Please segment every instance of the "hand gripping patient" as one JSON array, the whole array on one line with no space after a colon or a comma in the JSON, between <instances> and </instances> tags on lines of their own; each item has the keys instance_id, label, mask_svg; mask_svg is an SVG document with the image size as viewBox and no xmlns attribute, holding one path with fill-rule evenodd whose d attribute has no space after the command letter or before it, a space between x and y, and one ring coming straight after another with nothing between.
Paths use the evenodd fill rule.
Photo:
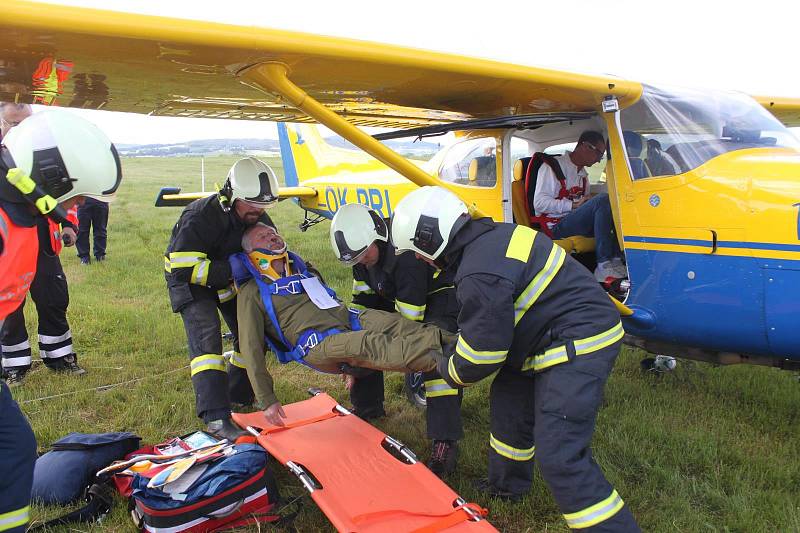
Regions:
<instances>
[{"instance_id":1,"label":"hand gripping patient","mask_svg":"<svg viewBox=\"0 0 800 533\"><path fill-rule=\"evenodd\" d=\"M273 389L273 381L266 368L265 355L268 346L282 364L295 361L322 372L341 373L357 367L400 372L429 371L435 369L438 360L453 353L457 337L432 325L411 321L397 314L368 309L359 313L349 309L335 298L335 293L308 272L302 259L288 250L285 242L274 228L258 223L245 232L242 241L243 253L232 255L230 260L238 290L237 306L240 348L256 397L263 407L269 422L280 424L281 408Z\"/></svg>"}]
</instances>

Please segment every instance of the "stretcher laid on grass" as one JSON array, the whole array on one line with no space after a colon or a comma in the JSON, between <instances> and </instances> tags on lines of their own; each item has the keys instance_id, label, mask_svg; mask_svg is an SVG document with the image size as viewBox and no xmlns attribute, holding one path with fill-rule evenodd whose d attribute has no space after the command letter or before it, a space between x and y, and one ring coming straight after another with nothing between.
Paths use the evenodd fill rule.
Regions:
<instances>
[{"instance_id":1,"label":"stretcher laid on grass","mask_svg":"<svg viewBox=\"0 0 800 533\"><path fill-rule=\"evenodd\" d=\"M259 443L299 478L317 504L336 528L343 532L404 532L425 533L442 532L465 533L498 531L484 518L486 511L474 504L467 503L428 469L407 447L349 412L328 395L319 391L313 391L314 398L284 406L287 417L285 427L274 426L268 423L261 412L232 415L235 422L255 435Z\"/></svg>"}]
</instances>

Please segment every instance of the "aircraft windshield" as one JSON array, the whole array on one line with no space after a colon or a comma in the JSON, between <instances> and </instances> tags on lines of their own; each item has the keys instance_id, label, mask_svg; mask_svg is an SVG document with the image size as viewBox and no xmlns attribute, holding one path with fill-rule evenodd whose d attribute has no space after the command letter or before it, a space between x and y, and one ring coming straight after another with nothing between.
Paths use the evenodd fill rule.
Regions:
<instances>
[{"instance_id":1,"label":"aircraft windshield","mask_svg":"<svg viewBox=\"0 0 800 533\"><path fill-rule=\"evenodd\" d=\"M645 85L642 97L637 103L621 112L623 135L634 179L673 175L686 172L721 154L736 150L761 147L786 147L800 149L800 141L770 113L749 96L733 92L694 91L689 89L658 88Z\"/></svg>"}]
</instances>

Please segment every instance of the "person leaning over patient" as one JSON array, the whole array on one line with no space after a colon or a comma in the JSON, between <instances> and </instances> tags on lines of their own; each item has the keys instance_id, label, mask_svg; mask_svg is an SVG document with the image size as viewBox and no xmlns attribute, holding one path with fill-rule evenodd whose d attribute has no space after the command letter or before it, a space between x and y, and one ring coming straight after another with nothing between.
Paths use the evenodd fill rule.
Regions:
<instances>
[{"instance_id":1,"label":"person leaning over patient","mask_svg":"<svg viewBox=\"0 0 800 533\"><path fill-rule=\"evenodd\" d=\"M258 224L245 231L242 241L243 252L229 257L238 289L237 307L240 349L257 399L265 410L266 419L274 425L282 425L281 417L285 416L273 388L273 381L266 367L265 354L268 346L282 364L295 361L322 372L347 373L357 367L400 372L429 371L435 369L439 359L454 352L456 336L433 325L411 321L397 314L368 309L360 313L350 310L335 298L335 293L307 272L303 259L288 250L285 242L273 227Z\"/></svg>"}]
</instances>

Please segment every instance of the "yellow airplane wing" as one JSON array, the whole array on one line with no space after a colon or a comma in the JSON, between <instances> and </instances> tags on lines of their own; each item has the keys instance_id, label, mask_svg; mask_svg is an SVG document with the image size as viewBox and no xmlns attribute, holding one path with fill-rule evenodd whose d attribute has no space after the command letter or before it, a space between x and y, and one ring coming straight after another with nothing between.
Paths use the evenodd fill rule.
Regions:
<instances>
[{"instance_id":1,"label":"yellow airplane wing","mask_svg":"<svg viewBox=\"0 0 800 533\"><path fill-rule=\"evenodd\" d=\"M248 67L269 61L287 65L291 81L315 99L355 125L407 128L471 119L525 114L595 111L604 95L616 95L623 107L634 102L641 93L641 83L604 76L593 76L510 64L367 42L245 26L228 25L11 0L4 0L0 32L0 100L184 117L205 117L303 122L311 120L279 97L251 87L239 74Z\"/></svg>"},{"instance_id":2,"label":"yellow airplane wing","mask_svg":"<svg viewBox=\"0 0 800 533\"><path fill-rule=\"evenodd\" d=\"M761 105L767 109L786 126L793 127L800 126L800 98L777 98L766 96L753 96Z\"/></svg>"}]
</instances>

